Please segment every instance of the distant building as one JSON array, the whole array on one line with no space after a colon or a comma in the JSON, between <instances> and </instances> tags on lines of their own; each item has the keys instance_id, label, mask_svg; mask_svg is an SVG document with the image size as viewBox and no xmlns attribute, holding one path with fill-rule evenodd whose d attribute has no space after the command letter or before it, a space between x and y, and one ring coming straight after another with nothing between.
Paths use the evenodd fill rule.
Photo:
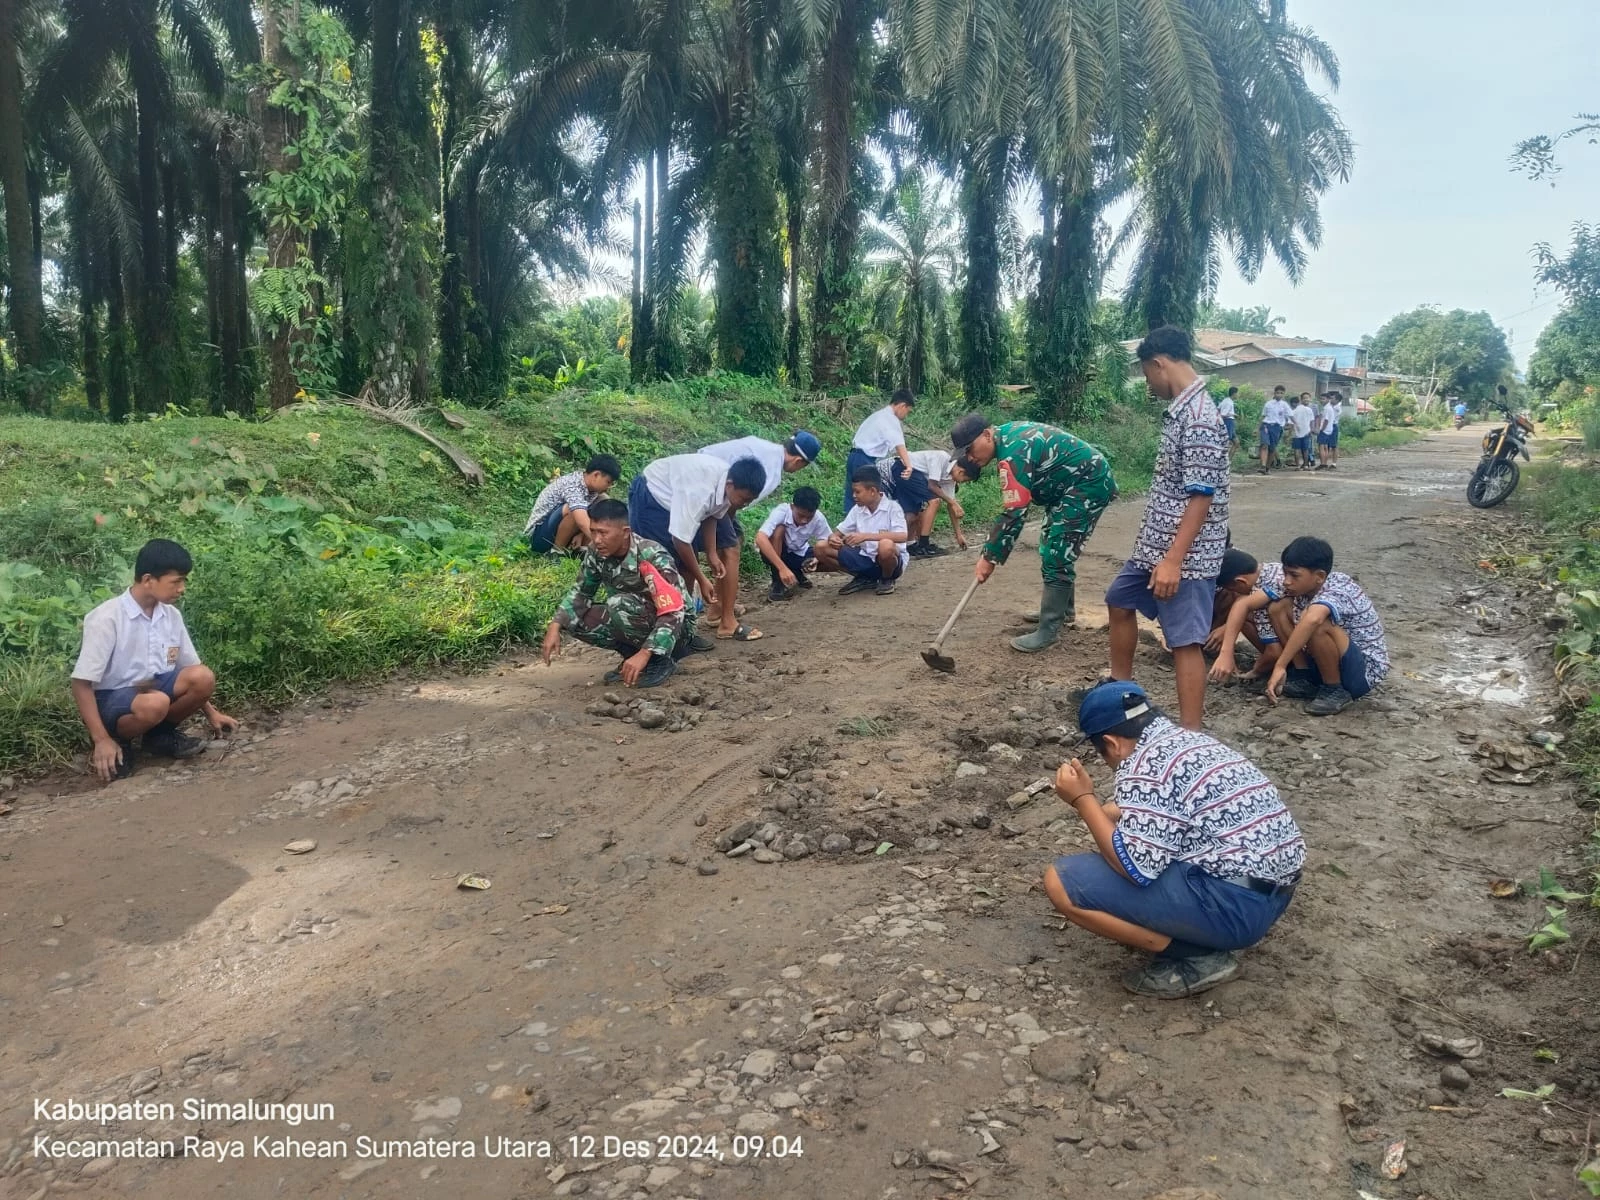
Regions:
<instances>
[{"instance_id":1,"label":"distant building","mask_svg":"<svg viewBox=\"0 0 1600 1200\"><path fill-rule=\"evenodd\" d=\"M1201 328L1193 333L1196 370L1238 386L1251 386L1268 395L1281 383L1291 397L1306 391L1319 398L1330 389L1338 389L1345 395L1347 411L1354 412L1353 402L1366 378L1366 351L1357 346L1306 339ZM1131 354L1138 344L1137 339L1123 343Z\"/></svg>"}]
</instances>

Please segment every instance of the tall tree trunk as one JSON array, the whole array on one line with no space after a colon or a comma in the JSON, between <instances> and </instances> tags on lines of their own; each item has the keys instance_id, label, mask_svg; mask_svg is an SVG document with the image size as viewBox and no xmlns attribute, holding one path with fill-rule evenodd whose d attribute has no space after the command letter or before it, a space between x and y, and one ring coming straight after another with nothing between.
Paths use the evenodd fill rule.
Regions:
<instances>
[{"instance_id":1,"label":"tall tree trunk","mask_svg":"<svg viewBox=\"0 0 1600 1200\"><path fill-rule=\"evenodd\" d=\"M125 421L131 412L132 338L126 319L126 279L120 252L112 241L109 248L106 281L106 294L108 313L107 346L107 413L113 422Z\"/></svg>"},{"instance_id":2,"label":"tall tree trunk","mask_svg":"<svg viewBox=\"0 0 1600 1200\"><path fill-rule=\"evenodd\" d=\"M22 84L16 0L0 0L0 189L4 194L9 276L9 307L19 366L41 370L44 365L42 281L35 252L35 217L29 191L26 152L27 138L22 109ZM29 409L42 406L43 394L36 386L28 386L22 400Z\"/></svg>"},{"instance_id":3,"label":"tall tree trunk","mask_svg":"<svg viewBox=\"0 0 1600 1200\"><path fill-rule=\"evenodd\" d=\"M970 150L963 156L964 176L962 189L967 267L961 302L960 348L963 383L967 403L977 408L991 404L997 395L997 386L1005 355L1005 342L1000 310L1001 269L999 231L1006 197L1005 161L1008 148L1002 143Z\"/></svg>"},{"instance_id":4,"label":"tall tree trunk","mask_svg":"<svg viewBox=\"0 0 1600 1200\"><path fill-rule=\"evenodd\" d=\"M225 410L221 361L223 283L225 246L219 213L220 195L208 194L205 199L207 209L202 227L204 236L205 291L207 324L206 387L211 415L220 416ZM220 191L223 182L219 179L207 188L207 192Z\"/></svg>"},{"instance_id":5,"label":"tall tree trunk","mask_svg":"<svg viewBox=\"0 0 1600 1200\"><path fill-rule=\"evenodd\" d=\"M655 287L657 279L655 244L659 222L657 213L658 203L655 157L653 153L645 158L643 166L644 192L642 208L636 206L637 251L640 286L632 337L637 344L637 354L631 354L634 383L642 382L654 374L657 346L655 322Z\"/></svg>"},{"instance_id":6,"label":"tall tree trunk","mask_svg":"<svg viewBox=\"0 0 1600 1200\"><path fill-rule=\"evenodd\" d=\"M293 365L297 330L315 316L303 310L294 321L273 320L266 332L267 388L270 407L275 410L292 403L301 387ZM267 103L273 85L269 78L257 94L261 110L262 164L265 172L290 172L295 164L285 148L292 145L300 130L300 118L284 106ZM263 61L268 68L293 78L297 75L298 65L285 42L284 34L299 20L299 0L264 0L262 15ZM286 270L295 266L301 254L295 229L287 221L273 220L266 231L266 267Z\"/></svg>"},{"instance_id":7,"label":"tall tree trunk","mask_svg":"<svg viewBox=\"0 0 1600 1200\"><path fill-rule=\"evenodd\" d=\"M225 411L247 412L254 408L244 368L244 332L240 319L241 306L238 291L244 281L238 268L240 259L235 241L238 231L236 201L241 183L233 164L228 161L219 188L219 259L217 267L220 380L220 399Z\"/></svg>"},{"instance_id":8,"label":"tall tree trunk","mask_svg":"<svg viewBox=\"0 0 1600 1200\"><path fill-rule=\"evenodd\" d=\"M731 16L732 32L729 113L730 128L718 146L712 176L711 246L716 265L716 327L719 363L724 368L755 376L774 376L781 359L781 306L782 266L778 243L779 225L776 177L777 156L774 138L757 113L756 37L756 0L733 0Z\"/></svg>"},{"instance_id":9,"label":"tall tree trunk","mask_svg":"<svg viewBox=\"0 0 1600 1200\"><path fill-rule=\"evenodd\" d=\"M465 183L458 187L452 184L450 164L464 125L468 96L470 47L461 23L452 16L437 29L443 50L440 99L442 126L439 153L439 180L443 234L438 305L440 390L447 397L465 400L477 397L483 388L477 365L488 347L474 343L470 334L476 277L469 262Z\"/></svg>"},{"instance_id":10,"label":"tall tree trunk","mask_svg":"<svg viewBox=\"0 0 1600 1200\"><path fill-rule=\"evenodd\" d=\"M1038 288L1028 302L1029 365L1042 415L1061 421L1071 421L1093 376L1096 346L1093 319L1101 285L1100 254L1096 241L1103 198L1092 186L1076 192L1051 181L1045 189L1043 247Z\"/></svg>"},{"instance_id":11,"label":"tall tree trunk","mask_svg":"<svg viewBox=\"0 0 1600 1200\"><path fill-rule=\"evenodd\" d=\"M785 363L790 387L799 387L801 382L801 307L800 302L801 252L804 218L803 205L798 195L792 192L786 197L788 271L787 276L787 300L788 306L785 345Z\"/></svg>"},{"instance_id":12,"label":"tall tree trunk","mask_svg":"<svg viewBox=\"0 0 1600 1200\"><path fill-rule=\"evenodd\" d=\"M845 381L849 357L846 307L856 292L856 247L860 225L860 212L854 190L855 160L858 150L855 128L856 82L862 56L863 24L860 0L840 0L839 10L825 50L821 69L818 144L819 167L817 216L818 230L815 240L816 273L812 293L812 386L820 389L836 387Z\"/></svg>"},{"instance_id":13,"label":"tall tree trunk","mask_svg":"<svg viewBox=\"0 0 1600 1200\"><path fill-rule=\"evenodd\" d=\"M1135 272L1142 283L1139 293L1132 298L1147 330L1169 325L1188 330L1194 327L1201 295L1205 289L1210 246L1209 191L1202 179L1185 191L1166 185L1157 192L1155 230L1146 259Z\"/></svg>"},{"instance_id":14,"label":"tall tree trunk","mask_svg":"<svg viewBox=\"0 0 1600 1200\"><path fill-rule=\"evenodd\" d=\"M642 266L643 250L642 213L640 201L635 198L632 209L633 231L629 345L630 377L636 383L642 380L643 374L641 363L645 348L640 335L642 330L641 311Z\"/></svg>"},{"instance_id":15,"label":"tall tree trunk","mask_svg":"<svg viewBox=\"0 0 1600 1200\"><path fill-rule=\"evenodd\" d=\"M103 385L98 317L101 266L90 243L94 237L82 199L73 201L68 213L71 219L75 270L78 286L81 368L87 405L93 411L100 411L103 405Z\"/></svg>"},{"instance_id":16,"label":"tall tree trunk","mask_svg":"<svg viewBox=\"0 0 1600 1200\"><path fill-rule=\"evenodd\" d=\"M653 211L651 217L653 232L649 239L651 249L649 269L644 278L649 307L649 339L647 372L656 379L683 370L672 337L672 324L678 297L666 278L664 247L674 234L667 221L670 180L671 137L663 136L655 152L656 185Z\"/></svg>"},{"instance_id":17,"label":"tall tree trunk","mask_svg":"<svg viewBox=\"0 0 1600 1200\"><path fill-rule=\"evenodd\" d=\"M166 267L161 208L161 172L159 155L160 105L158 84L147 69L137 66L133 70L136 107L137 204L140 239L135 315L137 366L136 403L142 412L160 412L176 400L175 324L176 312Z\"/></svg>"},{"instance_id":18,"label":"tall tree trunk","mask_svg":"<svg viewBox=\"0 0 1600 1200\"><path fill-rule=\"evenodd\" d=\"M373 0L371 7L371 90L369 108L369 155L360 190L370 226L357 253L371 261L361 263L352 296L361 308L358 324L369 363L366 389L377 404L387 407L422 401L426 394L431 312L427 241L431 220L425 188L425 145L430 121L424 101L414 0Z\"/></svg>"}]
</instances>

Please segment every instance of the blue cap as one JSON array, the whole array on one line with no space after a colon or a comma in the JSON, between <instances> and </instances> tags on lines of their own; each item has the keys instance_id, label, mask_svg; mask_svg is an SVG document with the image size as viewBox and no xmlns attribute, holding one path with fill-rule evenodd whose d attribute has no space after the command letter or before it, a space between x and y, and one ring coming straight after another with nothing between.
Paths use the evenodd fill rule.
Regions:
<instances>
[{"instance_id":1,"label":"blue cap","mask_svg":"<svg viewBox=\"0 0 1600 1200\"><path fill-rule=\"evenodd\" d=\"M1081 700L1078 715L1078 723L1083 734L1089 737L1096 737L1120 725L1128 719L1150 711L1152 706L1147 693L1138 684L1131 681L1106 681L1090 689Z\"/></svg>"},{"instance_id":2,"label":"blue cap","mask_svg":"<svg viewBox=\"0 0 1600 1200\"><path fill-rule=\"evenodd\" d=\"M821 450L820 442L816 435L803 429L796 431L790 440L800 455L809 463L815 462Z\"/></svg>"}]
</instances>

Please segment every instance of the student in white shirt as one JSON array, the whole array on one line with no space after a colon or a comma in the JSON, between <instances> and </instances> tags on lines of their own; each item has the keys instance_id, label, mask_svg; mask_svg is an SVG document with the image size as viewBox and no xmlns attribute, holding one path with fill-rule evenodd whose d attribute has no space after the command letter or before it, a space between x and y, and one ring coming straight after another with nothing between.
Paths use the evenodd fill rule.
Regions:
<instances>
[{"instance_id":1,"label":"student in white shirt","mask_svg":"<svg viewBox=\"0 0 1600 1200\"><path fill-rule=\"evenodd\" d=\"M781 443L751 436L721 442L705 447L699 453L718 458L730 465L742 458L753 458L761 463L766 473L766 480L758 501L774 493L780 486L785 475L799 472L815 461L820 452L820 441L812 432L798 430ZM742 636L739 631L738 584L744 531L730 513L719 519L716 539L717 553L725 566L725 586L718 591L717 636L722 639L753 640L761 636L760 631L746 628Z\"/></svg>"},{"instance_id":2,"label":"student in white shirt","mask_svg":"<svg viewBox=\"0 0 1600 1200\"><path fill-rule=\"evenodd\" d=\"M1230 386L1226 395L1217 405L1218 414L1222 419L1225 426L1229 442L1231 447L1237 448L1238 444L1236 429L1236 402L1239 391L1238 387Z\"/></svg>"},{"instance_id":3,"label":"student in white shirt","mask_svg":"<svg viewBox=\"0 0 1600 1200\"><path fill-rule=\"evenodd\" d=\"M1339 425L1342 414L1343 395L1338 390L1331 390L1325 394L1317 437L1319 460L1318 469L1334 469L1337 463L1339 435Z\"/></svg>"},{"instance_id":4,"label":"student in white shirt","mask_svg":"<svg viewBox=\"0 0 1600 1200\"><path fill-rule=\"evenodd\" d=\"M925 476L930 497L920 514L915 537L908 549L910 557L937 557L948 553L944 548L931 541L932 532L941 504L948 505L953 536L959 548L966 549L967 543L960 524L965 512L956 499L957 484L953 476L954 459L951 454L941 450L934 449L911 452L910 457L915 471Z\"/></svg>"},{"instance_id":5,"label":"student in white shirt","mask_svg":"<svg viewBox=\"0 0 1600 1200\"><path fill-rule=\"evenodd\" d=\"M1274 386L1272 397L1264 405L1259 429L1260 465L1257 473L1265 475L1273 465L1282 465L1278 460L1278 450L1290 410L1285 398L1286 388L1282 384Z\"/></svg>"},{"instance_id":6,"label":"student in white shirt","mask_svg":"<svg viewBox=\"0 0 1600 1200\"><path fill-rule=\"evenodd\" d=\"M816 488L805 486L796 489L791 503L780 504L772 509L756 535L756 547L767 564L772 577L769 599L776 601L789 600L800 590L810 590L813 586L808 574L818 569L818 561L812 547L825 541L831 534L831 528L820 510L820 495Z\"/></svg>"},{"instance_id":7,"label":"student in white shirt","mask_svg":"<svg viewBox=\"0 0 1600 1200\"><path fill-rule=\"evenodd\" d=\"M897 503L883 494L881 479L875 466L860 467L852 484L853 506L833 534L817 548L819 566L825 570L841 570L853 577L839 592L842 597L874 587L878 595L891 595L909 559L906 547L908 532L904 512Z\"/></svg>"},{"instance_id":8,"label":"student in white shirt","mask_svg":"<svg viewBox=\"0 0 1600 1200\"><path fill-rule=\"evenodd\" d=\"M765 471L758 459L744 458L731 465L704 453L668 456L651 462L631 483L628 496L629 525L637 536L659 543L674 553L689 587L698 586L706 604L714 603L719 586L737 587L736 581L726 580L728 565L718 551L719 520L751 504L766 484ZM696 551L704 552L718 582L714 584L701 567ZM763 635L737 626L744 633L740 640L753 640Z\"/></svg>"},{"instance_id":9,"label":"student in white shirt","mask_svg":"<svg viewBox=\"0 0 1600 1200\"><path fill-rule=\"evenodd\" d=\"M1310 402L1311 396L1309 392L1302 392L1299 397L1298 402L1290 413L1290 423L1292 431L1292 442L1297 468L1301 470L1312 470L1312 429L1317 415Z\"/></svg>"},{"instance_id":10,"label":"student in white shirt","mask_svg":"<svg viewBox=\"0 0 1600 1200\"><path fill-rule=\"evenodd\" d=\"M86 615L80 653L71 677L71 693L92 741L90 767L105 781L130 775L135 765L134 738L141 738L142 750L181 759L200 753L204 743L179 731L182 724L194 712L203 710L215 736L237 729L238 722L209 703L217 682L213 671L200 661L175 602L183 596L193 563L190 554L178 543L158 538L143 546L135 559L135 581L127 591L100 604Z\"/></svg>"},{"instance_id":11,"label":"student in white shirt","mask_svg":"<svg viewBox=\"0 0 1600 1200\"><path fill-rule=\"evenodd\" d=\"M891 455L900 461L902 477L909 478L914 470L907 450L903 422L915 406L916 397L909 389L901 388L893 393L890 404L874 412L858 426L847 461L844 506L847 512L853 503L853 487L857 472L863 467L875 465L878 461Z\"/></svg>"}]
</instances>

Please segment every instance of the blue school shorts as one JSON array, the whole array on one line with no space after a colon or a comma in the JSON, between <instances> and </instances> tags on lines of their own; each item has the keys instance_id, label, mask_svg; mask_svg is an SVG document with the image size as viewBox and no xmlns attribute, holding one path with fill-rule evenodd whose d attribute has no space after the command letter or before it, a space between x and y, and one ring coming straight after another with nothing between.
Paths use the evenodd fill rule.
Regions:
<instances>
[{"instance_id":1,"label":"blue school shorts","mask_svg":"<svg viewBox=\"0 0 1600 1200\"><path fill-rule=\"evenodd\" d=\"M1260 429L1260 439L1261 443L1272 449L1276 449L1281 442L1284 426L1277 424L1263 423Z\"/></svg>"},{"instance_id":2,"label":"blue school shorts","mask_svg":"<svg viewBox=\"0 0 1600 1200\"><path fill-rule=\"evenodd\" d=\"M173 698L179 669L175 669L154 677L152 689L130 687L95 691L96 706L102 722L110 735L116 737L116 724L121 716L131 713L134 699L144 690L157 690Z\"/></svg>"},{"instance_id":3,"label":"blue school shorts","mask_svg":"<svg viewBox=\"0 0 1600 1200\"><path fill-rule=\"evenodd\" d=\"M1115 578L1105 594L1107 607L1136 611L1147 618L1158 620L1169 649L1203 645L1210 635L1216 585L1210 580L1181 579L1177 593L1170 600L1158 600L1151 589L1151 570L1129 563Z\"/></svg>"}]
</instances>

